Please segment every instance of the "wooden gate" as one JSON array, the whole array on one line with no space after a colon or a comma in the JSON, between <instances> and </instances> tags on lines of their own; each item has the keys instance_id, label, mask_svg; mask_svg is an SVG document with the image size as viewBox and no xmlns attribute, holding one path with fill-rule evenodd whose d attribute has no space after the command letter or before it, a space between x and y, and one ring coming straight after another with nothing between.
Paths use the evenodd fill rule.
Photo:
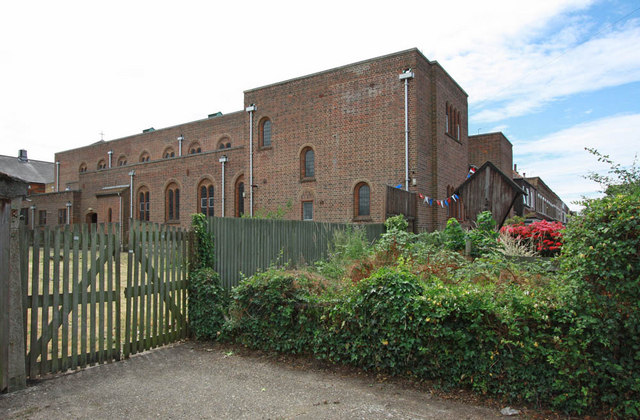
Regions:
<instances>
[{"instance_id":1,"label":"wooden gate","mask_svg":"<svg viewBox=\"0 0 640 420\"><path fill-rule=\"evenodd\" d=\"M186 307L186 234L183 230L148 224L134 224L131 230L128 258L121 258L121 242L119 224L92 224L67 226L30 231L24 229L21 234L21 253L26 360L26 373L29 378L107 362L180 339L187 336Z\"/></svg>"}]
</instances>

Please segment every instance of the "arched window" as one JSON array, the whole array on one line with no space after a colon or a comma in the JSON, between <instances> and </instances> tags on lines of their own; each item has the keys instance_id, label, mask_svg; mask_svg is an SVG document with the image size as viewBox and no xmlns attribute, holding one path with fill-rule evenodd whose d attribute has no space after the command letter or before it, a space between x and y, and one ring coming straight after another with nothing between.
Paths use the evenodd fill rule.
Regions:
<instances>
[{"instance_id":1,"label":"arched window","mask_svg":"<svg viewBox=\"0 0 640 420\"><path fill-rule=\"evenodd\" d=\"M139 220L144 221L149 221L150 210L149 191L146 187L142 187L139 189L138 198Z\"/></svg>"},{"instance_id":2,"label":"arched window","mask_svg":"<svg viewBox=\"0 0 640 420\"><path fill-rule=\"evenodd\" d=\"M355 217L366 217L370 216L370 186L366 183L363 182L356 185L354 192L354 201Z\"/></svg>"},{"instance_id":3,"label":"arched window","mask_svg":"<svg viewBox=\"0 0 640 420\"><path fill-rule=\"evenodd\" d=\"M259 127L259 143L260 147L271 147L272 143L272 123L269 118L265 118L261 120Z\"/></svg>"},{"instance_id":4,"label":"arched window","mask_svg":"<svg viewBox=\"0 0 640 420\"><path fill-rule=\"evenodd\" d=\"M165 209L166 207L165 220L168 221L178 221L180 218L180 189L176 183L172 183L166 188L165 199Z\"/></svg>"},{"instance_id":5,"label":"arched window","mask_svg":"<svg viewBox=\"0 0 640 420\"><path fill-rule=\"evenodd\" d=\"M244 214L245 188L244 179L242 175L236 182L235 189L235 216L240 217Z\"/></svg>"},{"instance_id":6,"label":"arched window","mask_svg":"<svg viewBox=\"0 0 640 420\"><path fill-rule=\"evenodd\" d=\"M201 153L202 151L202 149L199 143L197 142L193 142L189 147L189 154L194 154Z\"/></svg>"},{"instance_id":7,"label":"arched window","mask_svg":"<svg viewBox=\"0 0 640 420\"><path fill-rule=\"evenodd\" d=\"M107 217L108 223L110 223L112 222L112 208L108 208L108 219Z\"/></svg>"},{"instance_id":8,"label":"arched window","mask_svg":"<svg viewBox=\"0 0 640 420\"><path fill-rule=\"evenodd\" d=\"M314 150L310 147L305 147L301 153L301 178L306 179L315 178L315 159Z\"/></svg>"},{"instance_id":9,"label":"arched window","mask_svg":"<svg viewBox=\"0 0 640 420\"><path fill-rule=\"evenodd\" d=\"M198 199L199 211L203 214L207 216L214 216L214 188L210 181L206 180L202 181L198 189Z\"/></svg>"},{"instance_id":10,"label":"arched window","mask_svg":"<svg viewBox=\"0 0 640 420\"><path fill-rule=\"evenodd\" d=\"M163 158L166 159L170 158L175 157L175 152L172 147L167 147L163 153Z\"/></svg>"},{"instance_id":11,"label":"arched window","mask_svg":"<svg viewBox=\"0 0 640 420\"><path fill-rule=\"evenodd\" d=\"M122 155L118 158L118 166L123 166L127 164L127 160L126 156Z\"/></svg>"},{"instance_id":12,"label":"arched window","mask_svg":"<svg viewBox=\"0 0 640 420\"><path fill-rule=\"evenodd\" d=\"M106 161L103 159L99 161L97 165L97 169L100 170L106 169Z\"/></svg>"},{"instance_id":13,"label":"arched window","mask_svg":"<svg viewBox=\"0 0 640 420\"><path fill-rule=\"evenodd\" d=\"M87 167L86 163L82 162L79 168L79 172L81 173L83 173L87 172Z\"/></svg>"},{"instance_id":14,"label":"arched window","mask_svg":"<svg viewBox=\"0 0 640 420\"><path fill-rule=\"evenodd\" d=\"M139 158L139 162L148 162L150 158L150 156L148 152L144 151L140 156Z\"/></svg>"},{"instance_id":15,"label":"arched window","mask_svg":"<svg viewBox=\"0 0 640 420\"><path fill-rule=\"evenodd\" d=\"M229 148L231 147L231 143L229 138L225 137L226 138L221 139L218 145L218 149L222 149Z\"/></svg>"}]
</instances>

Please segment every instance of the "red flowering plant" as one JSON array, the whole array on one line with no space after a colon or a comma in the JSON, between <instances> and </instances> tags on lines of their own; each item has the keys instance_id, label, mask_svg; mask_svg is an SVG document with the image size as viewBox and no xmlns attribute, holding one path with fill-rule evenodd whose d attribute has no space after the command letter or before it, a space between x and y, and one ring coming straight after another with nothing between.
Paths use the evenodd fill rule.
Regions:
<instances>
[{"instance_id":1,"label":"red flowering plant","mask_svg":"<svg viewBox=\"0 0 640 420\"><path fill-rule=\"evenodd\" d=\"M562 231L565 226L559 222L550 222L543 220L534 222L528 225L521 223L513 225L505 226L501 229L501 233L505 233L520 241L531 243L539 254L544 257L551 257L557 255L560 251L563 241Z\"/></svg>"}]
</instances>

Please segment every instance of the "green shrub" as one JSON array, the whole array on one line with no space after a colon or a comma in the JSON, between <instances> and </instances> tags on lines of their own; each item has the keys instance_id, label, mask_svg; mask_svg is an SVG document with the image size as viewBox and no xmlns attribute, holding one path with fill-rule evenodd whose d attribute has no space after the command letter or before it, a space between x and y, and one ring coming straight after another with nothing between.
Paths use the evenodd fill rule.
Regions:
<instances>
[{"instance_id":1,"label":"green shrub","mask_svg":"<svg viewBox=\"0 0 640 420\"><path fill-rule=\"evenodd\" d=\"M196 244L195 261L192 262L192 269L207 267L213 268L215 261L214 246L213 235L208 232L207 227L207 218L203 213L192 214L192 228L195 236Z\"/></svg>"},{"instance_id":2,"label":"green shrub","mask_svg":"<svg viewBox=\"0 0 640 420\"><path fill-rule=\"evenodd\" d=\"M190 273L189 280L188 308L190 329L197 339L210 340L216 339L220 333L225 320L225 312L228 303L223 289L220 284L220 275L210 268L201 268Z\"/></svg>"},{"instance_id":3,"label":"green shrub","mask_svg":"<svg viewBox=\"0 0 640 420\"><path fill-rule=\"evenodd\" d=\"M466 236L464 231L460 225L457 219L451 217L447 222L446 226L443 232L444 240L445 245L448 249L456 251L461 251L465 249L465 238Z\"/></svg>"},{"instance_id":4,"label":"green shrub","mask_svg":"<svg viewBox=\"0 0 640 420\"><path fill-rule=\"evenodd\" d=\"M472 244L471 255L474 257L482 256L494 251L497 247L498 232L495 230L496 226L496 223L489 211L479 213L476 219L476 227L473 229L467 232L467 237L471 240Z\"/></svg>"},{"instance_id":5,"label":"green shrub","mask_svg":"<svg viewBox=\"0 0 640 420\"><path fill-rule=\"evenodd\" d=\"M242 281L232 292L232 300L229 311L229 321L225 327L229 337L242 344L255 348L294 353L303 353L309 351L317 322L318 307L316 304L318 292L324 286L313 280L309 274L300 272L289 272L278 269L271 269Z\"/></svg>"}]
</instances>

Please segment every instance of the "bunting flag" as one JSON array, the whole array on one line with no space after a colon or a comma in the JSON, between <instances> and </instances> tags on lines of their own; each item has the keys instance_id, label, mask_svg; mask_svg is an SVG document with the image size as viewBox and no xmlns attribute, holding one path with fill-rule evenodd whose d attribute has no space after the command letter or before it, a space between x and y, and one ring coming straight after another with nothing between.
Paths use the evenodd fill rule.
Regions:
<instances>
[{"instance_id":1,"label":"bunting flag","mask_svg":"<svg viewBox=\"0 0 640 420\"><path fill-rule=\"evenodd\" d=\"M471 167L469 170L469 172L467 176L467 178L471 177L476 171L476 168L475 167Z\"/></svg>"},{"instance_id":2,"label":"bunting flag","mask_svg":"<svg viewBox=\"0 0 640 420\"><path fill-rule=\"evenodd\" d=\"M418 196L421 201L430 206L434 205L434 204L443 208L449 207L452 202L456 202L461 199L458 194L454 194L449 197L445 199L440 200L429 197L422 194L418 192Z\"/></svg>"},{"instance_id":3,"label":"bunting flag","mask_svg":"<svg viewBox=\"0 0 640 420\"><path fill-rule=\"evenodd\" d=\"M400 189L402 189L402 183L401 183L397 185L396 184L395 188Z\"/></svg>"}]
</instances>

